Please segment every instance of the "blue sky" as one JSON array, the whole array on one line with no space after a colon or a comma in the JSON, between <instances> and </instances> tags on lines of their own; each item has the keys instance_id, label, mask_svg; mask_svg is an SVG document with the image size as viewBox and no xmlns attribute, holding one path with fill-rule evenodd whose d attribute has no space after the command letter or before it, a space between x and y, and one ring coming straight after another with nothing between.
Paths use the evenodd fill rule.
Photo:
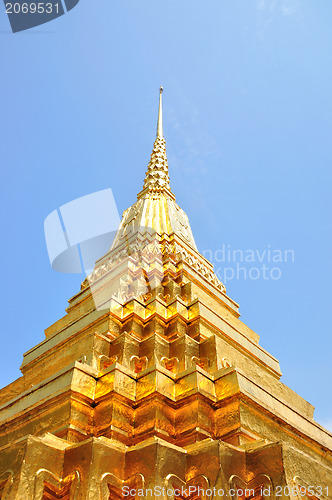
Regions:
<instances>
[{"instance_id":1,"label":"blue sky","mask_svg":"<svg viewBox=\"0 0 332 500\"><path fill-rule=\"evenodd\" d=\"M331 234L329 185L331 181L332 129L331 1L325 0L222 0L194 1L83 0L67 15L33 30L12 35L2 3L0 12L1 110L1 209L3 232L1 250L2 274L2 337L0 386L6 385L19 376L23 352L44 339L43 330L63 315L69 298L78 291L83 276L57 273L50 268L43 233L43 221L51 211L76 198L111 186L120 213L134 202L140 190L155 136L158 88L164 84L164 132L166 137L172 189L180 206L187 212L199 250L215 252L228 244L232 250L293 249L295 262L281 263L281 279L234 279L226 283L228 294L239 303L243 321L261 336L260 344L279 359L285 383L314 405L316 420L332 428L332 411L330 361L332 344L329 313L331 294ZM223 264L216 262L216 269L223 273Z\"/></svg>"}]
</instances>

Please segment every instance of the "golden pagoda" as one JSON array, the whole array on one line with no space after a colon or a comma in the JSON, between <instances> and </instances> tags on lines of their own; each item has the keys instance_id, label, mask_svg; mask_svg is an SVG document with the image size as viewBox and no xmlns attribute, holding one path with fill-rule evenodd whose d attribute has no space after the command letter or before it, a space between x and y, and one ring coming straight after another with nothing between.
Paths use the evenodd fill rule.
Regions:
<instances>
[{"instance_id":1,"label":"golden pagoda","mask_svg":"<svg viewBox=\"0 0 332 500\"><path fill-rule=\"evenodd\" d=\"M259 336L239 319L238 305L226 293L225 288L214 273L212 264L198 252L186 213L176 204L170 185L162 120L162 92L161 88L157 134L143 187L133 205L126 210L111 248L96 264L76 295L71 298L64 317L45 330L45 340L24 354L20 378L0 391L0 500L73 499L77 500L148 499L267 499L323 500L332 497L332 434L313 420L314 408L280 381L281 374L278 361L259 345Z\"/></svg>"}]
</instances>

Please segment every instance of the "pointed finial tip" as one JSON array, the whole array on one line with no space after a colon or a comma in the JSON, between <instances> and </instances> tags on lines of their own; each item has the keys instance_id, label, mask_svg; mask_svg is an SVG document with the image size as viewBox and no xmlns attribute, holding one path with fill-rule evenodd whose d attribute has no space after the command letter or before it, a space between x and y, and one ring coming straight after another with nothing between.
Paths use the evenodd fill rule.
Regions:
<instances>
[{"instance_id":1,"label":"pointed finial tip","mask_svg":"<svg viewBox=\"0 0 332 500\"><path fill-rule=\"evenodd\" d=\"M163 129L162 110L162 100L163 86L160 87L159 104L158 120L157 127L157 138L163 138Z\"/></svg>"}]
</instances>

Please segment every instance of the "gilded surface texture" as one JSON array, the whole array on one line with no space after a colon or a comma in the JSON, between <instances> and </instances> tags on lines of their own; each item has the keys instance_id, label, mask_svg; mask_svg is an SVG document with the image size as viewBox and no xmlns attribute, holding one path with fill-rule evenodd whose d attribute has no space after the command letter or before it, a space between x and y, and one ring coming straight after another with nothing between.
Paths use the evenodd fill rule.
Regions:
<instances>
[{"instance_id":1,"label":"gilded surface texture","mask_svg":"<svg viewBox=\"0 0 332 500\"><path fill-rule=\"evenodd\" d=\"M213 271L213 267L197 250L187 216L177 205L170 188L165 141L162 135L161 102L158 131L143 187L136 203L125 212L112 248L101 258L76 295L70 299L66 315L45 331L45 340L26 353L21 367L22 377L0 391L0 499L12 500L47 499L103 500L124 498L205 499L233 497L238 500L257 498L312 500L331 498L332 487L331 434L313 420L313 407L279 381L281 374L278 361L260 346L258 335L239 320L238 304L231 299Z\"/></svg>"}]
</instances>

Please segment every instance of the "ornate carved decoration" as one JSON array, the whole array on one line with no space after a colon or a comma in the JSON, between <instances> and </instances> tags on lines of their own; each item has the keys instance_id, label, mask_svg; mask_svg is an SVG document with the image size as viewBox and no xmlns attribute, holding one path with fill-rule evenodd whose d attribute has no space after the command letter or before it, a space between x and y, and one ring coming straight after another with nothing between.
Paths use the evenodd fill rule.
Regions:
<instances>
[{"instance_id":1,"label":"ornate carved decoration","mask_svg":"<svg viewBox=\"0 0 332 500\"><path fill-rule=\"evenodd\" d=\"M130 368L137 373L141 372L142 371L146 368L148 363L148 359L146 356L142 357L140 357L133 355L130 359Z\"/></svg>"},{"instance_id":2,"label":"ornate carved decoration","mask_svg":"<svg viewBox=\"0 0 332 500\"><path fill-rule=\"evenodd\" d=\"M221 363L221 367L224 368L229 368L233 366L231 362L229 361L227 357L223 357L225 358L222 358Z\"/></svg>"},{"instance_id":3,"label":"ornate carved decoration","mask_svg":"<svg viewBox=\"0 0 332 500\"><path fill-rule=\"evenodd\" d=\"M164 356L160 360L160 364L163 366L168 370L174 373L176 373L178 372L179 360L177 357L168 358Z\"/></svg>"},{"instance_id":4,"label":"ornate carved decoration","mask_svg":"<svg viewBox=\"0 0 332 500\"><path fill-rule=\"evenodd\" d=\"M235 494L232 499L236 500L255 499L253 498L268 500L275 500L275 493L273 483L271 479L267 474L261 474L256 476L251 480L247 482L243 480L243 479L236 475L232 475L229 480L229 484L230 490L234 490Z\"/></svg>"},{"instance_id":5,"label":"ornate carved decoration","mask_svg":"<svg viewBox=\"0 0 332 500\"><path fill-rule=\"evenodd\" d=\"M206 370L210 367L210 361L208 358L204 357L198 358L200 357L193 356L191 359L192 363L192 367L196 365Z\"/></svg>"},{"instance_id":6,"label":"ornate carved decoration","mask_svg":"<svg viewBox=\"0 0 332 500\"><path fill-rule=\"evenodd\" d=\"M212 496L206 496L206 492L210 489L209 482L206 476L202 475L198 475L185 482L177 476L173 474L170 474L166 477L165 484L167 495L167 500L187 499L194 500L210 500ZM175 490L179 490L181 493L180 495L173 494L179 492ZM186 493L183 495L181 494L184 490ZM188 488L192 487L192 489Z\"/></svg>"},{"instance_id":7,"label":"ornate carved decoration","mask_svg":"<svg viewBox=\"0 0 332 500\"><path fill-rule=\"evenodd\" d=\"M213 272L200 260L195 256L179 245L173 242L171 246L168 242L157 243L149 248L151 241L148 243L143 241L139 244L137 241L124 249L118 252L113 256L108 259L105 263L98 267L89 275L88 279L83 282L81 286L82 289L86 288L94 283L103 276L109 272L119 263L128 257L129 254L132 257L138 257L142 249L142 246L146 244L146 251L153 255L159 254L164 257L170 257L173 263L178 266L182 261L188 264L194 269L205 279L218 289L224 293L226 290L224 286ZM137 268L142 267L142 263L137 261Z\"/></svg>"},{"instance_id":8,"label":"ornate carved decoration","mask_svg":"<svg viewBox=\"0 0 332 500\"><path fill-rule=\"evenodd\" d=\"M99 358L99 368L100 370L104 370L118 361L118 356L115 356L109 357L105 355L100 355Z\"/></svg>"},{"instance_id":9,"label":"ornate carved decoration","mask_svg":"<svg viewBox=\"0 0 332 500\"><path fill-rule=\"evenodd\" d=\"M76 470L64 478L60 477L46 469L39 469L35 477L34 486L34 500L42 500L47 492L47 498L61 498L64 500L76 500L80 484L80 473Z\"/></svg>"},{"instance_id":10,"label":"ornate carved decoration","mask_svg":"<svg viewBox=\"0 0 332 500\"><path fill-rule=\"evenodd\" d=\"M317 487L310 485L305 481L301 478L297 476L293 477L294 492L297 492L297 496L298 500L328 500L324 493L326 491L323 486Z\"/></svg>"},{"instance_id":11,"label":"ornate carved decoration","mask_svg":"<svg viewBox=\"0 0 332 500\"><path fill-rule=\"evenodd\" d=\"M138 500L142 498L142 496L139 496L140 490L144 490L144 476L141 474L137 474L130 476L127 480L122 480L113 474L111 473L106 473L102 475L100 482L101 500L118 500L124 498L131 500ZM129 494L125 495L125 490L122 489L127 486ZM130 495L130 490L135 491L135 495Z\"/></svg>"},{"instance_id":12,"label":"ornate carved decoration","mask_svg":"<svg viewBox=\"0 0 332 500\"><path fill-rule=\"evenodd\" d=\"M151 156L150 161L147 168L146 177L144 183L143 189L147 188L153 191L160 191L164 189L170 190L170 181L168 171L168 165L166 151L166 143L165 138L157 137L154 143L153 150Z\"/></svg>"}]
</instances>

